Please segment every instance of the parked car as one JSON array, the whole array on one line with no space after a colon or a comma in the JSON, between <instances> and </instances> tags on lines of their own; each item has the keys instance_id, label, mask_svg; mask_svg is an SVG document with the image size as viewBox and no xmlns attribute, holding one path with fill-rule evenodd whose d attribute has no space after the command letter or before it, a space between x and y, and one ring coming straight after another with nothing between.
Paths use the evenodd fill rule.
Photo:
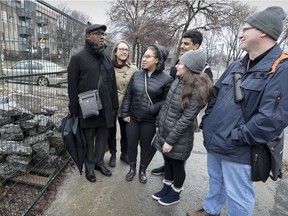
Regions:
<instances>
[{"instance_id":1,"label":"parked car","mask_svg":"<svg viewBox=\"0 0 288 216\"><path fill-rule=\"evenodd\" d=\"M3 68L4 76L7 76L8 81L9 80L21 82L35 83L40 86L59 85L67 82L67 69L53 62L46 60L22 60L17 62L9 68Z\"/></svg>"}]
</instances>

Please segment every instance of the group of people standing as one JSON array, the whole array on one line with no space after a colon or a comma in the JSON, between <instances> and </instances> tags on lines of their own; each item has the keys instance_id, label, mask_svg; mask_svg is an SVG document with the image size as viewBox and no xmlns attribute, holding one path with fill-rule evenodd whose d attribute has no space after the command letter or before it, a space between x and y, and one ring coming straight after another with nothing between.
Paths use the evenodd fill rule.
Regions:
<instances>
[{"instance_id":1,"label":"group of people standing","mask_svg":"<svg viewBox=\"0 0 288 216\"><path fill-rule=\"evenodd\" d=\"M198 30L190 30L184 33L181 42L181 55L175 66L171 67L170 75L164 72L168 50L158 44L149 45L142 57L141 70L129 62L129 44L122 40L115 43L112 51L111 60L104 52L106 46L104 42L106 26L97 24L90 25L86 29L85 45L81 51L72 56L68 68L68 89L70 113L80 117L80 124L88 144L88 152L84 162L86 179L91 182L96 182L95 169L107 176L112 176L111 171L106 168L103 161L106 143L108 143L110 153L109 166L116 167L116 124L118 119L120 131L121 160L129 164L130 168L126 176L126 181L132 181L137 173L137 163L138 143L140 146L139 179L142 184L147 182L146 170L157 149L162 153L165 165L153 170L151 174L164 174L163 188L151 196L163 206L179 203L186 175L185 164L191 153L193 147L194 133L198 126L195 122L199 111L207 106L200 127L202 129L208 158L209 190L201 210L188 212L187 216L200 216L219 215L226 201L229 215L253 215L255 194L251 178L251 145L266 143L281 133L288 124L288 88L286 82L288 75L288 63L281 63L274 74L268 75L269 69L282 52L277 41L283 29L283 21L286 15L282 8L274 6L250 15L246 20L239 38L242 49L247 52L243 59L232 62L213 87L211 70L206 62L207 58L205 52L199 48L204 37ZM103 107L97 116L83 119L78 100L78 93L96 88L100 78L99 92ZM243 74L241 88L244 94L245 110L251 119L245 121L242 114L242 104L234 101L233 76L236 72ZM254 106L255 101L259 101L258 106Z\"/></svg>"}]
</instances>

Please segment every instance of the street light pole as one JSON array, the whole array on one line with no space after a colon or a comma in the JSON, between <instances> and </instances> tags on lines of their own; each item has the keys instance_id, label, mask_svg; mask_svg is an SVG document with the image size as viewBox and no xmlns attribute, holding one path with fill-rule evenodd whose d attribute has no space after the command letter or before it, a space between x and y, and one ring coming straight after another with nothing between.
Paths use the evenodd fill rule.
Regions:
<instances>
[{"instance_id":1,"label":"street light pole","mask_svg":"<svg viewBox=\"0 0 288 216\"><path fill-rule=\"evenodd\" d=\"M3 65L4 57L3 51L4 47L3 38L5 37L1 37L5 35L4 34L3 32L0 32L0 37L1 35L0 40L0 59L1 57L0 61L1 59L0 66L0 76L3 76L3 67L2 69ZM4 84L5 83L4 80L1 80L1 84Z\"/></svg>"},{"instance_id":2,"label":"street light pole","mask_svg":"<svg viewBox=\"0 0 288 216\"><path fill-rule=\"evenodd\" d=\"M40 40L40 43L41 53L42 61L44 58L44 51L45 45L45 41L42 37Z\"/></svg>"}]
</instances>

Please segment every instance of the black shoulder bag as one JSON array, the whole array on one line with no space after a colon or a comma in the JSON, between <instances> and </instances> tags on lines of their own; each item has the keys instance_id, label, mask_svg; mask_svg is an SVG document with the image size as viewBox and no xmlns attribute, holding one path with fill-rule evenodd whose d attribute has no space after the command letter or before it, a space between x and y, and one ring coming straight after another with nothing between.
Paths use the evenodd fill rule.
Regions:
<instances>
[{"instance_id":1,"label":"black shoulder bag","mask_svg":"<svg viewBox=\"0 0 288 216\"><path fill-rule=\"evenodd\" d=\"M275 182L278 178L282 178L282 171L281 169L282 165L284 142L284 135L282 130L280 135L275 137L274 139L266 144L259 144L251 145L252 162L251 165L251 177L252 181L259 181L266 182L269 176ZM243 100L244 96L241 87L241 82L242 74L236 73L233 75L234 93L234 99L236 103L240 102L242 112L245 122L249 120L244 108L244 102ZM263 93L263 89L255 104L258 106L258 101ZM271 176L270 174L271 171Z\"/></svg>"}]
</instances>

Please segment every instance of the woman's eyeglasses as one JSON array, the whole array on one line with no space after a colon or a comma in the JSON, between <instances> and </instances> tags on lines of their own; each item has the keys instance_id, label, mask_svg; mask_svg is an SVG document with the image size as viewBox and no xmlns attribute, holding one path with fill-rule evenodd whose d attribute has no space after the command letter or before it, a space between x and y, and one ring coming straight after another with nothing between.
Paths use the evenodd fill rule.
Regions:
<instances>
[{"instance_id":1,"label":"woman's eyeglasses","mask_svg":"<svg viewBox=\"0 0 288 216\"><path fill-rule=\"evenodd\" d=\"M127 51L128 53L129 49L125 48L118 48L119 51Z\"/></svg>"},{"instance_id":2,"label":"woman's eyeglasses","mask_svg":"<svg viewBox=\"0 0 288 216\"><path fill-rule=\"evenodd\" d=\"M141 57L144 58L148 59L152 57L156 57L154 56L152 56L148 54L144 55Z\"/></svg>"}]
</instances>

